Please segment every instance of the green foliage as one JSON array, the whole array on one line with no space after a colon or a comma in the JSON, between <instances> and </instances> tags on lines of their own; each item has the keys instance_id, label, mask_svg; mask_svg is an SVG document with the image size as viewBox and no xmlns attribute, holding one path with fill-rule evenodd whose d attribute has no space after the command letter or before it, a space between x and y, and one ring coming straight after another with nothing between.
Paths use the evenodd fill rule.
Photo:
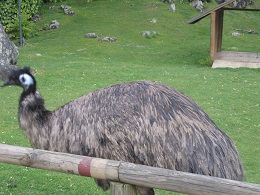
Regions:
<instances>
[{"instance_id":1,"label":"green foliage","mask_svg":"<svg viewBox=\"0 0 260 195\"><path fill-rule=\"evenodd\" d=\"M29 20L30 16L25 14L22 14L22 21L23 37L26 38L32 37L36 35L35 27L36 29L36 27L34 23L30 21ZM15 22L7 26L5 30L6 30L7 34L8 34L10 39L15 39L19 38L20 34L19 33L19 20L20 19L16 18Z\"/></svg>"},{"instance_id":2,"label":"green foliage","mask_svg":"<svg viewBox=\"0 0 260 195\"><path fill-rule=\"evenodd\" d=\"M5 1L0 1L0 21L5 28L8 24L9 24L14 22L17 17L18 13L18 4L11 0L7 0Z\"/></svg>"},{"instance_id":3,"label":"green foliage","mask_svg":"<svg viewBox=\"0 0 260 195\"><path fill-rule=\"evenodd\" d=\"M212 64L212 60L210 56L203 58L198 61L200 65L205 66L209 66L209 68Z\"/></svg>"},{"instance_id":4,"label":"green foliage","mask_svg":"<svg viewBox=\"0 0 260 195\"><path fill-rule=\"evenodd\" d=\"M0 1L0 20L3 26L6 27L11 24L16 22L18 17L18 5L17 1L10 0L6 0L4 1ZM22 13L31 16L37 13L39 8L40 2L39 0L22 0L21 3L21 7Z\"/></svg>"},{"instance_id":5,"label":"green foliage","mask_svg":"<svg viewBox=\"0 0 260 195\"><path fill-rule=\"evenodd\" d=\"M0 21L1 23L4 27L7 33L9 34L10 38L18 38L19 36L19 27L18 6L18 2L16 1L11 0L7 0L5 1L0 1ZM24 37L26 38L30 37L34 34L34 25L30 22L28 21L32 15L37 13L39 8L40 2L40 0L22 0L21 3L22 18L23 28Z\"/></svg>"}]
</instances>

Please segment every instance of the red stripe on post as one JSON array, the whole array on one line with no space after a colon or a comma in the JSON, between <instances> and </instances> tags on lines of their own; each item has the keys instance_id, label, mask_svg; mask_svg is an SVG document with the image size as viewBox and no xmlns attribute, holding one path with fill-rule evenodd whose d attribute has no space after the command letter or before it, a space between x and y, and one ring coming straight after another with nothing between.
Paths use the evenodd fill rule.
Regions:
<instances>
[{"instance_id":1,"label":"red stripe on post","mask_svg":"<svg viewBox=\"0 0 260 195\"><path fill-rule=\"evenodd\" d=\"M93 158L89 157L85 157L87 158L82 159L79 164L78 167L78 171L81 176L84 176L91 177L90 168L91 168L90 165L91 167L91 162Z\"/></svg>"}]
</instances>

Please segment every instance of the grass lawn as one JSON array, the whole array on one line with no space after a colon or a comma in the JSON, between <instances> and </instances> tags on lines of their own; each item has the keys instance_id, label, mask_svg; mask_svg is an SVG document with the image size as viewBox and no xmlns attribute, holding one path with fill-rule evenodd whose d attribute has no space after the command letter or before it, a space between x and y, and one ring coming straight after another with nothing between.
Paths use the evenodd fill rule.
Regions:
<instances>
[{"instance_id":1,"label":"grass lawn","mask_svg":"<svg viewBox=\"0 0 260 195\"><path fill-rule=\"evenodd\" d=\"M181 4L177 0L175 13L169 11L167 4L153 0L135 0L121 1L117 0L88 2L83 0L72 1L68 0L61 3L44 5L41 10L44 19L36 25L40 29L46 23L56 20L60 21L60 27L54 30L40 31L37 36L26 40L27 46L19 48L19 66L31 66L36 72L35 76L38 82L38 88L45 99L47 109L52 110L82 95L115 83L140 80L152 80L161 82L180 90L198 103L221 129L229 135L236 145L241 157L246 174L246 181L260 184L260 69L211 69L209 65L209 32L210 16L193 25L189 25L185 22L198 14L187 2ZM92 179L16 166L12 165L0 164L0 195L11 194L41 195L46 194L109 194L96 187ZM238 37L231 36L234 28L251 29L260 32L259 20L260 12L238 12L226 11L225 16L223 39L223 50L260 52L260 34L243 34ZM0 143L29 147L29 142L19 127L17 115L18 98L21 92L21 88L9 87L0 90L1 103L0 108ZM116 37L118 41L110 43L85 38L85 34L94 32L101 37ZM65 15L59 7L62 4L70 5L75 12L75 16ZM146 38L140 35L145 30L158 32L158 36L154 38ZM174 193L156 190L157 195ZM208 3L207 8L214 7L216 3ZM153 18L157 18L157 23L150 23ZM260 2L255 2L254 6L259 7ZM50 5L54 5L54 9L48 10Z\"/></svg>"}]
</instances>

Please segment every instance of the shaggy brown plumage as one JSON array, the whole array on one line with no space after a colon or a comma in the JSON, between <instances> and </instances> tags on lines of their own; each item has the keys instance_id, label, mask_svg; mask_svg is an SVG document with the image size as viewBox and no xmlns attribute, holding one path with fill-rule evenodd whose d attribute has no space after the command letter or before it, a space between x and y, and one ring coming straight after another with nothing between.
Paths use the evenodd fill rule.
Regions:
<instances>
[{"instance_id":1,"label":"shaggy brown plumage","mask_svg":"<svg viewBox=\"0 0 260 195\"><path fill-rule=\"evenodd\" d=\"M27 68L12 72L8 80L4 85L13 84L23 87L19 105L19 117L20 123L31 143L35 148L89 156L123 161L206 175L237 180L243 180L244 174L239 156L232 141L224 132L220 130L208 116L194 101L175 89L157 82L143 81L124 83L112 86L92 92L66 104L53 111L45 110L43 99L36 89L36 81ZM138 187L142 195L154 195L153 189ZM96 181L105 191L109 186L109 181L100 180Z\"/></svg>"}]
</instances>

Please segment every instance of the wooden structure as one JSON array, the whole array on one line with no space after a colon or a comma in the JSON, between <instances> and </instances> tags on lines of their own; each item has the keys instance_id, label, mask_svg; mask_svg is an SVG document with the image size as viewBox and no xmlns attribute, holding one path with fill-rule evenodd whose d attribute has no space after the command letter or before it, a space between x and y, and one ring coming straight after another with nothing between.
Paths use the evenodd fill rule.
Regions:
<instances>
[{"instance_id":1,"label":"wooden structure","mask_svg":"<svg viewBox=\"0 0 260 195\"><path fill-rule=\"evenodd\" d=\"M236 0L228 0L217 6L203 13L192 19L187 22L189 24L194 24L201 20L209 15L211 15L211 24L210 47L210 56L213 62L212 68L221 67L241 67L260 68L260 53L237 52L229 52L221 51L222 43L223 26L224 18L224 11L226 10L245 11L260 11L260 9L243 9L229 8L225 8L225 6L229 5Z\"/></svg>"},{"instance_id":2,"label":"wooden structure","mask_svg":"<svg viewBox=\"0 0 260 195\"><path fill-rule=\"evenodd\" d=\"M183 193L199 195L204 194L218 195L223 194L241 194L260 195L260 185L213 177L188 173L166 169L135 164L126 162L82 156L36 149L0 144L0 162L41 169L54 171L96 178L97 179L107 179L111 181L111 195L136 195L135 185L172 191Z\"/></svg>"}]
</instances>

